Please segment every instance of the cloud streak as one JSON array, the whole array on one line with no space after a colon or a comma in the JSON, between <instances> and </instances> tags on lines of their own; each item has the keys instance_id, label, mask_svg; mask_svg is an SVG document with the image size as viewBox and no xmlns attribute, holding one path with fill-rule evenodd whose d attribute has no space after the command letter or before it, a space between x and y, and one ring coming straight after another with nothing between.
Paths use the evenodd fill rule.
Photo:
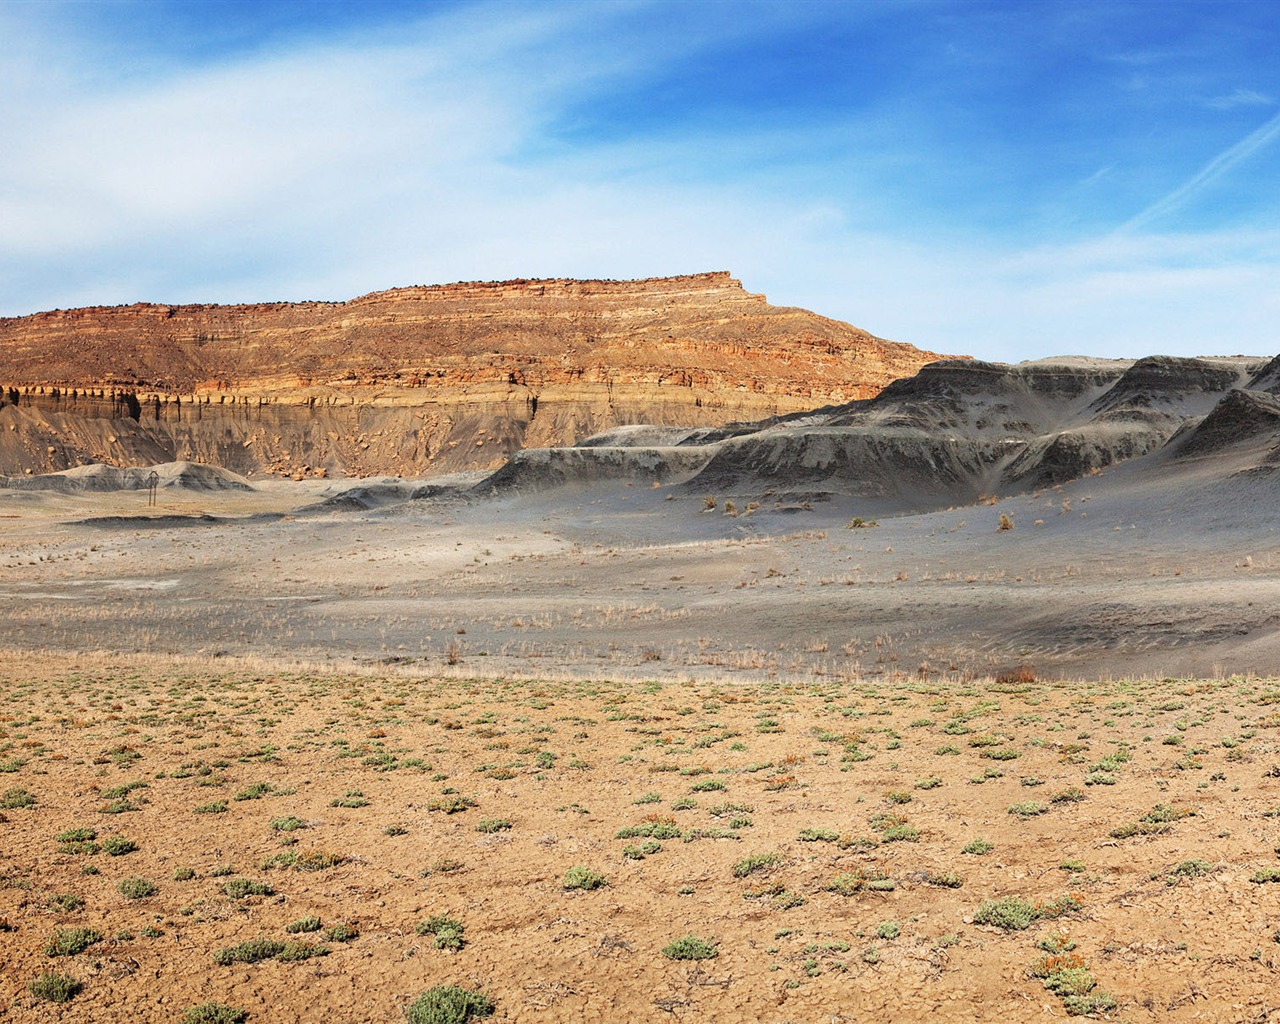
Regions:
<instances>
[{"instance_id":1,"label":"cloud streak","mask_svg":"<svg viewBox=\"0 0 1280 1024\"><path fill-rule=\"evenodd\" d=\"M1120 227L1121 232L1130 232L1145 228L1161 218L1178 210L1238 165L1269 145L1280 135L1280 114L1277 114L1244 138L1219 154L1198 172L1178 187L1147 207Z\"/></svg>"}]
</instances>

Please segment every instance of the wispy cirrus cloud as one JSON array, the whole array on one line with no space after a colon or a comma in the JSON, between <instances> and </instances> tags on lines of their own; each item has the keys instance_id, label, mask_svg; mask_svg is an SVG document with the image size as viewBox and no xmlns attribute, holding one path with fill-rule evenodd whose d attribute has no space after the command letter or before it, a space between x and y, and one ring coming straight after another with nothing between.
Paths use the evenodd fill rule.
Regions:
<instances>
[{"instance_id":1,"label":"wispy cirrus cloud","mask_svg":"<svg viewBox=\"0 0 1280 1024\"><path fill-rule=\"evenodd\" d=\"M1217 110L1229 110L1241 107L1262 106L1275 106L1275 98L1252 89L1237 88L1230 94L1215 96L1203 101L1206 107Z\"/></svg>"},{"instance_id":2,"label":"wispy cirrus cloud","mask_svg":"<svg viewBox=\"0 0 1280 1024\"><path fill-rule=\"evenodd\" d=\"M1188 180L1147 207L1121 226L1120 230L1129 232L1144 228L1179 209L1240 164L1268 146L1280 137L1280 115L1276 115L1239 141L1217 155Z\"/></svg>"}]
</instances>

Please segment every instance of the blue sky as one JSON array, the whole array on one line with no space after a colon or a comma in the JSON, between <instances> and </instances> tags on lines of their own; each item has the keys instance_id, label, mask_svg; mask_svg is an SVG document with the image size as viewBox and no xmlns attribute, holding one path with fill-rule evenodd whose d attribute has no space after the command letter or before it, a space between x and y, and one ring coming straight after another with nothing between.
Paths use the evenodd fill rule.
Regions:
<instances>
[{"instance_id":1,"label":"blue sky","mask_svg":"<svg viewBox=\"0 0 1280 1024\"><path fill-rule=\"evenodd\" d=\"M397 285L527 277L638 277L725 268L777 304L799 305L929 349L1011 361L1057 354L1275 354L1280 345L1280 5L1261 3L834 3L506 3L0 2L0 316L90 304L341 299Z\"/></svg>"}]
</instances>

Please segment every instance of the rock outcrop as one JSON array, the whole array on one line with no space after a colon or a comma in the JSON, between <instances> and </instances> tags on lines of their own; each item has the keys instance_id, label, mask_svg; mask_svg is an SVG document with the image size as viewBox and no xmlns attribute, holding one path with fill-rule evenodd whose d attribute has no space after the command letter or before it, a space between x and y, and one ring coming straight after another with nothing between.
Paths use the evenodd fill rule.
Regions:
<instances>
[{"instance_id":1,"label":"rock outcrop","mask_svg":"<svg viewBox=\"0 0 1280 1024\"><path fill-rule=\"evenodd\" d=\"M874 398L767 421L753 430L740 426L732 433L692 434L678 444L711 446L715 453L686 485L691 489L751 498L766 492L788 500L843 495L867 500L870 511L916 510L971 503L986 495L1015 493L1060 484L1129 459L1169 449L1183 458L1249 442L1262 457L1280 440L1280 401L1261 390L1241 390L1273 381L1275 365L1246 357L1173 358L1152 357L1135 361L1073 358L1010 365L946 359L926 366L914 377L896 381Z\"/></svg>"},{"instance_id":2,"label":"rock outcrop","mask_svg":"<svg viewBox=\"0 0 1280 1024\"><path fill-rule=\"evenodd\" d=\"M96 461L125 467L188 459L247 474L421 474L498 466L519 448L568 445L610 427L636 423L712 427L865 398L937 357L804 310L773 306L723 272L636 281L533 280L402 288L340 302L279 303L236 306L143 304L56 311L0 320L0 473L42 473Z\"/></svg>"}]
</instances>

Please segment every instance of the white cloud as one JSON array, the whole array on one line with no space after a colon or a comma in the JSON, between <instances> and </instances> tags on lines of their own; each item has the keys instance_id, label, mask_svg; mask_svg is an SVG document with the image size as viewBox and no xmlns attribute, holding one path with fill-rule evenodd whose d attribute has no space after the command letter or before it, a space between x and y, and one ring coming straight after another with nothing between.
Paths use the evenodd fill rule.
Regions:
<instances>
[{"instance_id":1,"label":"white cloud","mask_svg":"<svg viewBox=\"0 0 1280 1024\"><path fill-rule=\"evenodd\" d=\"M501 21L473 8L402 31L191 69L171 68L118 80L82 73L84 54L27 33L24 46L0 54L0 87L22 101L0 111L0 315L94 303L345 298L394 285L533 276L632 277L724 268L777 303L802 306L931 349L1012 360L1069 351L1112 355L1272 349L1280 239L1274 234L1153 236L1144 229L1165 207L1152 206L1122 235L1064 245L1000 245L985 237L908 238L866 231L877 197L791 184L806 147L773 123L752 136L656 132L644 140L570 145L550 130L581 97L698 50L696 33L657 35L620 51L585 45L600 18L625 17L626 5L515 8ZM1163 201L1175 205L1270 139L1253 134ZM705 173L709 154L733 153L722 175ZM776 155L793 151L796 165L777 164Z\"/></svg>"},{"instance_id":2,"label":"white cloud","mask_svg":"<svg viewBox=\"0 0 1280 1024\"><path fill-rule=\"evenodd\" d=\"M1225 110L1246 106L1273 106L1275 101L1272 97L1251 89L1237 88L1232 93L1225 95L1212 97L1204 101L1204 105L1212 109Z\"/></svg>"}]
</instances>

